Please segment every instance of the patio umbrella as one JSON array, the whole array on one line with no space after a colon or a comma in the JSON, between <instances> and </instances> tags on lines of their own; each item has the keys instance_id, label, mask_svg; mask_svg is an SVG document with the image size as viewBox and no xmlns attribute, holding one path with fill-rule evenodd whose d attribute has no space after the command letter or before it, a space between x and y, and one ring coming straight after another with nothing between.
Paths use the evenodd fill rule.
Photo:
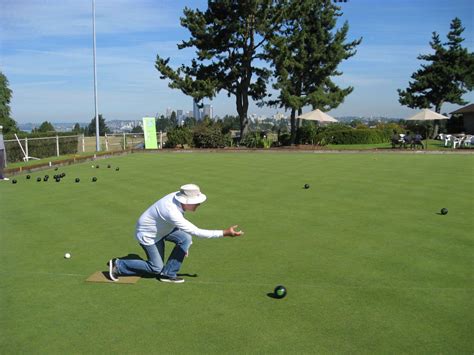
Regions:
<instances>
[{"instance_id":1,"label":"patio umbrella","mask_svg":"<svg viewBox=\"0 0 474 355\"><path fill-rule=\"evenodd\" d=\"M428 121L445 119L449 119L449 117L440 114L428 109L423 109L423 110L412 116L406 119L407 120L422 121ZM426 134L426 148L428 145L428 134Z\"/></svg>"},{"instance_id":2,"label":"patio umbrella","mask_svg":"<svg viewBox=\"0 0 474 355\"><path fill-rule=\"evenodd\" d=\"M435 112L428 109L423 109L423 110L413 116L410 117L405 120L411 120L428 121L432 120L449 119L449 117L440 114Z\"/></svg>"},{"instance_id":3,"label":"patio umbrella","mask_svg":"<svg viewBox=\"0 0 474 355\"><path fill-rule=\"evenodd\" d=\"M303 114L297 117L297 118L322 122L338 122L336 119L318 109L315 110L304 114Z\"/></svg>"}]
</instances>

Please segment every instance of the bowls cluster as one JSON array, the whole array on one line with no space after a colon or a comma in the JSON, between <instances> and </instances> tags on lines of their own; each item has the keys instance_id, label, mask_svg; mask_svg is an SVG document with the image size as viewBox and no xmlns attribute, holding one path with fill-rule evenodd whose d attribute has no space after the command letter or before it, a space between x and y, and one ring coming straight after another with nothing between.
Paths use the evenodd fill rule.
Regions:
<instances>
[{"instance_id":1,"label":"bowls cluster","mask_svg":"<svg viewBox=\"0 0 474 355\"><path fill-rule=\"evenodd\" d=\"M60 182L61 180L62 179L66 177L66 173L62 172L62 173L55 174L53 177L56 182ZM44 181L45 182L49 181L49 175L44 175L44 177L37 177L36 180L38 182ZM94 175L91 179L92 182L97 182L98 178ZM29 174L27 175L26 176L26 180L31 180L33 177ZM17 184L19 180L15 179L12 179L12 184ZM76 177L78 178L75 178L75 183L79 183L80 182L80 178ZM99 168L99 165L94 165L91 167L95 168ZM119 171L120 169L121 168L117 167L116 166L115 171ZM111 168L113 167L109 164L108 163L107 168ZM58 167L55 167L54 170L58 172Z\"/></svg>"}]
</instances>

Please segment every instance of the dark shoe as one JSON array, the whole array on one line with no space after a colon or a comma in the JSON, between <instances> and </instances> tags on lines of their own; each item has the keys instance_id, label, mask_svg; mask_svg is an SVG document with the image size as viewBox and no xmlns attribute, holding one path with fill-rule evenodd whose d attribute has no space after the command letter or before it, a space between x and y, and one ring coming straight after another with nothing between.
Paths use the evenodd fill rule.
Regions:
<instances>
[{"instance_id":1,"label":"dark shoe","mask_svg":"<svg viewBox=\"0 0 474 355\"><path fill-rule=\"evenodd\" d=\"M184 283L185 281L184 279L176 276L171 276L161 275L160 274L159 279L161 282L176 283Z\"/></svg>"},{"instance_id":2,"label":"dark shoe","mask_svg":"<svg viewBox=\"0 0 474 355\"><path fill-rule=\"evenodd\" d=\"M118 274L116 266L116 261L119 259L111 259L107 264L109 267L109 276L112 281L118 281Z\"/></svg>"}]
</instances>

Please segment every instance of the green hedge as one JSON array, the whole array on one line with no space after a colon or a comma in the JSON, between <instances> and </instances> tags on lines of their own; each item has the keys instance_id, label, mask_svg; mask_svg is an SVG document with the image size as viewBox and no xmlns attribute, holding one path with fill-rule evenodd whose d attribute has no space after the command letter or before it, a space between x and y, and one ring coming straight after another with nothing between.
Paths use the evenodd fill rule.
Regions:
<instances>
[{"instance_id":1,"label":"green hedge","mask_svg":"<svg viewBox=\"0 0 474 355\"><path fill-rule=\"evenodd\" d=\"M330 130L322 132L316 135L316 142L323 142L327 144L374 144L388 142L389 140L388 132L384 132L383 130L375 129L343 129L339 130Z\"/></svg>"},{"instance_id":2,"label":"green hedge","mask_svg":"<svg viewBox=\"0 0 474 355\"><path fill-rule=\"evenodd\" d=\"M56 144L56 137L52 137L45 139L34 139L28 136L28 154L30 157L45 158L57 155ZM74 154L78 152L78 136L63 137L59 136L59 154L61 155ZM7 162L15 162L22 161L24 156L22 151L17 141L13 141L5 142L5 146L7 154ZM19 137L24 150L25 148L25 140Z\"/></svg>"},{"instance_id":3,"label":"green hedge","mask_svg":"<svg viewBox=\"0 0 474 355\"><path fill-rule=\"evenodd\" d=\"M167 137L166 148L174 148L178 146L184 147L184 145L191 146L193 142L193 134L192 130L186 127L177 127L167 132Z\"/></svg>"}]
</instances>

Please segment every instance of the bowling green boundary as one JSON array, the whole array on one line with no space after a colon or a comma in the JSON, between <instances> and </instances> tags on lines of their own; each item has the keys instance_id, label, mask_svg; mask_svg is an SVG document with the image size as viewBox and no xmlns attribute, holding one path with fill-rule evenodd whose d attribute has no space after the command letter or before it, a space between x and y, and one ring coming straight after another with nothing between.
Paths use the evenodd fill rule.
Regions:
<instances>
[{"instance_id":1,"label":"bowling green boundary","mask_svg":"<svg viewBox=\"0 0 474 355\"><path fill-rule=\"evenodd\" d=\"M211 151L118 154L68 165L47 167L40 171L18 173L13 180L0 182L0 257L2 261L0 292L0 353L71 354L137 353L210 354L419 353L473 354L472 330L474 325L472 272L474 196L474 154L370 153L252 152L217 154ZM181 270L186 283L177 285L162 283L150 277L131 285L85 282L92 273L105 270L109 258L146 257L134 238L135 223L143 211L159 198L187 183L197 183L208 200L186 218L203 229L221 229L237 224L246 234L241 238L195 239ZM284 285L289 293L280 301L269 296L276 285ZM65 177L58 182L36 178L64 173ZM448 208L446 216L439 213L442 208ZM167 244L166 256L173 248Z\"/></svg>"}]
</instances>

